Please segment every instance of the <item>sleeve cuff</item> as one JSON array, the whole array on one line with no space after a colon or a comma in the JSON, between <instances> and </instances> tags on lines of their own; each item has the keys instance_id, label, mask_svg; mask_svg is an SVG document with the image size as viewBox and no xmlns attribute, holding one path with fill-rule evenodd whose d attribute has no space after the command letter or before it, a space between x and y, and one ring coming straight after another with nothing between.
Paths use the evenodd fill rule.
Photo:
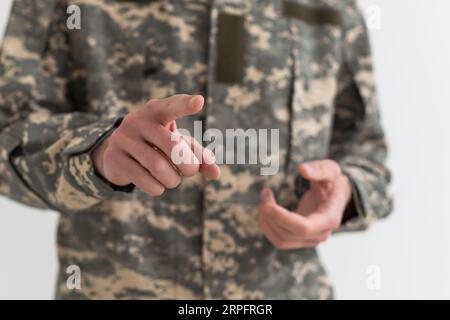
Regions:
<instances>
[{"instance_id":1,"label":"sleeve cuff","mask_svg":"<svg viewBox=\"0 0 450 320\"><path fill-rule=\"evenodd\" d=\"M26 181L17 171L13 163L11 156L21 143L19 139L5 132L2 134L0 144L0 170L3 174L0 178L0 194L4 194L14 200L29 206L42 209L47 209L52 206L49 204L30 188Z\"/></svg>"},{"instance_id":2,"label":"sleeve cuff","mask_svg":"<svg viewBox=\"0 0 450 320\"><path fill-rule=\"evenodd\" d=\"M68 169L67 170L68 178L76 184L78 189L84 193L88 198L92 198L98 200L112 197L118 192L132 192L133 186L118 187L111 184L103 178L96 172L90 153L93 149L111 134L120 124L123 118L118 117L98 121L91 125L80 129L76 134L77 137L69 144L63 152L63 156L67 158Z\"/></svg>"},{"instance_id":3,"label":"sleeve cuff","mask_svg":"<svg viewBox=\"0 0 450 320\"><path fill-rule=\"evenodd\" d=\"M372 213L372 208L369 197L369 193L367 189L367 180L364 176L364 172L360 168L347 165L341 165L341 168L344 174L349 178L352 188L352 203L348 205L353 208L353 214L350 216L344 216L342 226L335 232L354 231L362 231L368 229L375 221L374 215Z\"/></svg>"}]
</instances>

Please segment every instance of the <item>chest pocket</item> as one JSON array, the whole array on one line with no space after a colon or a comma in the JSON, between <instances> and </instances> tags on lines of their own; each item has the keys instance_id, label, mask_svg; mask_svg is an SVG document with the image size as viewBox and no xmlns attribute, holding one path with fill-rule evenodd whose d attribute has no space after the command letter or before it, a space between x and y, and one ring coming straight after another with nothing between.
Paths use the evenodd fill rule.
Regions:
<instances>
[{"instance_id":1,"label":"chest pocket","mask_svg":"<svg viewBox=\"0 0 450 320\"><path fill-rule=\"evenodd\" d=\"M144 42L141 37L146 17L153 8L151 4L134 1L126 1L112 0L106 4L102 1L91 1L69 0L68 4L79 6L81 14L81 30L67 30L71 48L72 78L70 84L70 91L80 111L94 112L103 116L125 114L141 106L144 100L142 89L144 61Z\"/></svg>"},{"instance_id":2,"label":"chest pocket","mask_svg":"<svg viewBox=\"0 0 450 320\"><path fill-rule=\"evenodd\" d=\"M340 12L337 9L314 7L289 0L284 0L282 7L282 15L290 20L290 24L293 40L295 55L302 69L301 76L307 79L335 76L341 59L341 38L342 34L341 25L342 24Z\"/></svg>"}]
</instances>

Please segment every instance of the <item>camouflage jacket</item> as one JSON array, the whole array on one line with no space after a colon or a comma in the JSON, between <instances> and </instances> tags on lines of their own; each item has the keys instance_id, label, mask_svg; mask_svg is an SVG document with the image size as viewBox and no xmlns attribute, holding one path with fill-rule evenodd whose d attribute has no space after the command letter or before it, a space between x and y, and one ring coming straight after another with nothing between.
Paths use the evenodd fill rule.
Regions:
<instances>
[{"instance_id":1,"label":"camouflage jacket","mask_svg":"<svg viewBox=\"0 0 450 320\"><path fill-rule=\"evenodd\" d=\"M2 46L0 66L0 193L27 205L60 212L57 236L60 267L56 298L289 298L332 298L333 291L315 249L283 251L273 247L257 228L256 218L260 190L266 184L273 189L280 204L289 208L296 205L301 188L296 169L299 163L310 160L328 158L337 160L353 184L353 201L358 215L345 223L340 230L360 230L392 211L387 188L390 174L385 167L386 143L380 123L367 32L361 13L352 0L175 0L171 1L69 0L15 0ZM279 170L274 176L261 176L258 165L222 165L220 181L206 181L200 175L187 179L176 189L166 191L161 197L153 198L138 190L123 190L110 185L95 173L89 152L116 127L126 113L141 107L147 99L166 97L178 93L203 94L207 103L202 114L182 119L177 126L191 130L194 120L202 120L205 128L278 128L280 141ZM81 271L81 290L70 290L66 285L66 267L77 264ZM68 5L77 5L81 14L80 29L69 27Z\"/></svg>"}]
</instances>

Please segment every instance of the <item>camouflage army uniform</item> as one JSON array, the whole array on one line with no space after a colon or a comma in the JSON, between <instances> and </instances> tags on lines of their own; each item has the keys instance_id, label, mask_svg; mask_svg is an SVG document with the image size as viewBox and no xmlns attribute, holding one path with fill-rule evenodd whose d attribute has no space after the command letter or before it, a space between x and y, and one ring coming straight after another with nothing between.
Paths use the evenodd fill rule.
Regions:
<instances>
[{"instance_id":1,"label":"camouflage army uniform","mask_svg":"<svg viewBox=\"0 0 450 320\"><path fill-rule=\"evenodd\" d=\"M297 203L300 185L296 169L299 163L315 159L332 158L339 162L352 183L357 216L344 224L341 230L360 230L391 212L391 202L387 192L389 173L385 167L386 145L380 124L367 33L361 14L352 0L216 0L130 1L108 0L46 1L16 0L2 46L0 69L0 193L27 205L60 212L57 237L60 268L56 298L257 298L317 299L333 297L332 288L315 249L284 251L274 248L258 230L256 219L260 191L265 184L273 189L281 205L292 209ZM147 99L167 97L177 93L204 94L207 102L204 113L178 121L178 126L192 131L193 120L202 120L205 128L276 128L280 130L280 170L275 176L260 176L260 165L221 165L221 181L206 181L200 175L187 179L176 189L166 191L161 197L153 198L136 189L125 190L114 187L95 174L89 152L116 127L127 112L140 108ZM81 10L81 30L70 30L66 25L67 5L76 4ZM66 268L73 263L81 268L81 290L68 290Z\"/></svg>"}]
</instances>

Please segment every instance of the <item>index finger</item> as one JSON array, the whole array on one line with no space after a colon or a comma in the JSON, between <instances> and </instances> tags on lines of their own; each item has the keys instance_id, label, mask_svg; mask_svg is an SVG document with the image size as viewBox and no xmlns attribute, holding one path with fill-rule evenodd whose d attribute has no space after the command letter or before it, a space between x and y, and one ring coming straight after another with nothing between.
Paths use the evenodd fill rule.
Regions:
<instances>
[{"instance_id":1,"label":"index finger","mask_svg":"<svg viewBox=\"0 0 450 320\"><path fill-rule=\"evenodd\" d=\"M307 162L300 165L298 169L299 173L305 178L310 181L332 181L341 174L341 169L339 165L334 161L329 159L319 160Z\"/></svg>"},{"instance_id":2,"label":"index finger","mask_svg":"<svg viewBox=\"0 0 450 320\"><path fill-rule=\"evenodd\" d=\"M309 233L309 227L305 217L297 213L292 212L277 204L267 204L260 207L261 212L270 223L277 225L277 226L294 234L301 235L305 235Z\"/></svg>"},{"instance_id":3,"label":"index finger","mask_svg":"<svg viewBox=\"0 0 450 320\"><path fill-rule=\"evenodd\" d=\"M170 122L179 118L195 114L201 111L204 104L204 97L200 95L196 95L178 94L165 99L157 100L151 100L148 104L152 111L154 116L154 119L163 125L165 125Z\"/></svg>"},{"instance_id":4,"label":"index finger","mask_svg":"<svg viewBox=\"0 0 450 320\"><path fill-rule=\"evenodd\" d=\"M323 232L334 229L339 222L335 218L330 212L315 212L308 215L304 216L296 212L292 212L276 204L268 206L264 209L267 218L273 221L278 226L296 235L305 236L312 236L323 233Z\"/></svg>"}]
</instances>

